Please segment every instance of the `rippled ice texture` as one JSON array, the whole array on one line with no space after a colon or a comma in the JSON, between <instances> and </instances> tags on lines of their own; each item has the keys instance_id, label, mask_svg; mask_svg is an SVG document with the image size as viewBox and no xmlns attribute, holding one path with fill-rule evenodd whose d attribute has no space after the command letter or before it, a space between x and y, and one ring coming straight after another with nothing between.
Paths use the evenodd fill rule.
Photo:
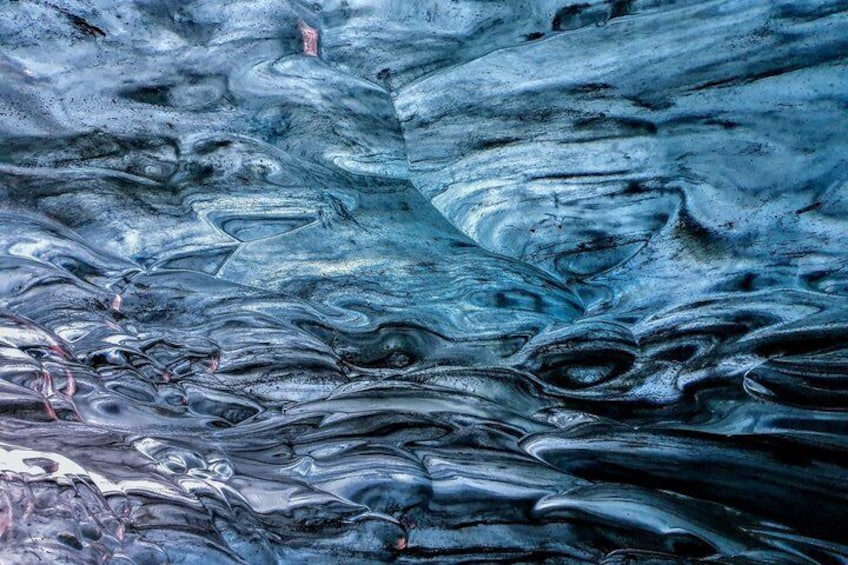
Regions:
<instances>
[{"instance_id":1,"label":"rippled ice texture","mask_svg":"<svg viewBox=\"0 0 848 565\"><path fill-rule=\"evenodd\" d=\"M538 562L588 564L837 564L848 558L848 0L173 0L1 0L0 15L0 551L1 563L369 563Z\"/></svg>"}]
</instances>

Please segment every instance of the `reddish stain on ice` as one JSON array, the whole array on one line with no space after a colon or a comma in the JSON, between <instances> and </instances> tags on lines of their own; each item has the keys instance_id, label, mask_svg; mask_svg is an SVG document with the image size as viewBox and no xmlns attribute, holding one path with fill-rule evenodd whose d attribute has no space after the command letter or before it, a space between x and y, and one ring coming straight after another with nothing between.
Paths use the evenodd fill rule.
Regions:
<instances>
[{"instance_id":1,"label":"reddish stain on ice","mask_svg":"<svg viewBox=\"0 0 848 565\"><path fill-rule=\"evenodd\" d=\"M48 371L44 370L42 372L42 388L41 392L45 397L49 398L55 395L55 388L53 382L52 377Z\"/></svg>"},{"instance_id":2,"label":"reddish stain on ice","mask_svg":"<svg viewBox=\"0 0 848 565\"><path fill-rule=\"evenodd\" d=\"M66 384L64 389L65 395L69 398L73 397L77 390L76 385L75 379L71 371L66 369Z\"/></svg>"},{"instance_id":3,"label":"reddish stain on ice","mask_svg":"<svg viewBox=\"0 0 848 565\"><path fill-rule=\"evenodd\" d=\"M395 546L397 550L402 550L406 549L407 545L407 539L404 537L402 537L397 540Z\"/></svg>"},{"instance_id":4,"label":"reddish stain on ice","mask_svg":"<svg viewBox=\"0 0 848 565\"><path fill-rule=\"evenodd\" d=\"M23 512L21 517L25 520L29 518L32 514L35 508L34 504L31 500L27 499L25 503Z\"/></svg>"},{"instance_id":5,"label":"reddish stain on ice","mask_svg":"<svg viewBox=\"0 0 848 565\"><path fill-rule=\"evenodd\" d=\"M303 51L305 55L316 57L318 56L318 45L319 37L318 30L301 21L298 26L298 28L301 34L303 45Z\"/></svg>"},{"instance_id":6,"label":"reddish stain on ice","mask_svg":"<svg viewBox=\"0 0 848 565\"><path fill-rule=\"evenodd\" d=\"M117 312L120 312L122 304L122 298L120 295L116 294L112 301L111 306L112 309Z\"/></svg>"}]
</instances>

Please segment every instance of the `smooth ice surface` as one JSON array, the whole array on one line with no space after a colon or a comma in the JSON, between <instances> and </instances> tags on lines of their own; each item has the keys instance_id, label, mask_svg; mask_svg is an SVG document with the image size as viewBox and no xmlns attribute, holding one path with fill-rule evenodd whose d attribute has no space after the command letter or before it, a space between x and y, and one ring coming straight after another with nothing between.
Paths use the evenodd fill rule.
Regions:
<instances>
[{"instance_id":1,"label":"smooth ice surface","mask_svg":"<svg viewBox=\"0 0 848 565\"><path fill-rule=\"evenodd\" d=\"M834 564L848 559L848 0L196 0L0 0L0 563L443 563Z\"/></svg>"}]
</instances>

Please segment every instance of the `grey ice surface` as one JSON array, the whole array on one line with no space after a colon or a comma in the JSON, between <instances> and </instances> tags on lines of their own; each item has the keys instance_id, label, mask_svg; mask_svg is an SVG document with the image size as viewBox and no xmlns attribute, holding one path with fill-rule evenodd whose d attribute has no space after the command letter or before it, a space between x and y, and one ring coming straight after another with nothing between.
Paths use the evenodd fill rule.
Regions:
<instances>
[{"instance_id":1,"label":"grey ice surface","mask_svg":"<svg viewBox=\"0 0 848 565\"><path fill-rule=\"evenodd\" d=\"M17 0L0 0L0 563L211 564L330 563L823 564L848 561L848 0Z\"/></svg>"}]
</instances>

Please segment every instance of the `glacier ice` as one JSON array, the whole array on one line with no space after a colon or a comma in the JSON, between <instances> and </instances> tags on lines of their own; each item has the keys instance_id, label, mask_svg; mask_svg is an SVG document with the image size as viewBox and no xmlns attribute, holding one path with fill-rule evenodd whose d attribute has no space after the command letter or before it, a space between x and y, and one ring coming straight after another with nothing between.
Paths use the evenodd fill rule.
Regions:
<instances>
[{"instance_id":1,"label":"glacier ice","mask_svg":"<svg viewBox=\"0 0 848 565\"><path fill-rule=\"evenodd\" d=\"M0 563L605 563L841 563L848 560L846 463L848 387L848 3L844 0L317 0L6 0L0 12Z\"/></svg>"}]
</instances>

